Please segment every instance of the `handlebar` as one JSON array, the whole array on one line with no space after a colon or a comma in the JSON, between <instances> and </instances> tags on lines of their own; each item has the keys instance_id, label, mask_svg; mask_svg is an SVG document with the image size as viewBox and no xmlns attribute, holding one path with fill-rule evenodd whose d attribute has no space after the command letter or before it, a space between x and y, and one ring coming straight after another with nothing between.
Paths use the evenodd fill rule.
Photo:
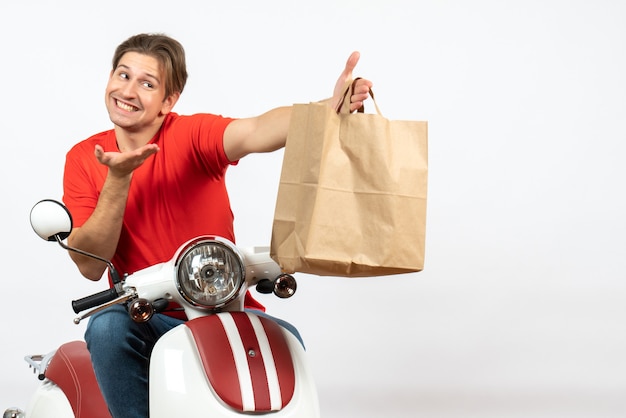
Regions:
<instances>
[{"instance_id":1,"label":"handlebar","mask_svg":"<svg viewBox=\"0 0 626 418\"><path fill-rule=\"evenodd\" d=\"M79 313L82 311L101 305L114 300L118 297L118 293L115 288L111 288L101 292L76 300L72 301L72 307L75 313Z\"/></svg>"}]
</instances>

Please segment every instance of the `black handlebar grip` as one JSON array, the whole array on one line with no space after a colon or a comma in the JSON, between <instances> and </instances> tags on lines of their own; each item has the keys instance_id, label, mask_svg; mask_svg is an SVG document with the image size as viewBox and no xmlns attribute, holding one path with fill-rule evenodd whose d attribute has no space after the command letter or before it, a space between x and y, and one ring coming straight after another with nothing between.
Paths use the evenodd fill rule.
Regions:
<instances>
[{"instance_id":1,"label":"black handlebar grip","mask_svg":"<svg viewBox=\"0 0 626 418\"><path fill-rule=\"evenodd\" d=\"M75 313L80 313L80 312L103 304L112 301L118 297L118 292L113 288L111 288L106 290L83 298L73 301L72 302L72 307Z\"/></svg>"}]
</instances>

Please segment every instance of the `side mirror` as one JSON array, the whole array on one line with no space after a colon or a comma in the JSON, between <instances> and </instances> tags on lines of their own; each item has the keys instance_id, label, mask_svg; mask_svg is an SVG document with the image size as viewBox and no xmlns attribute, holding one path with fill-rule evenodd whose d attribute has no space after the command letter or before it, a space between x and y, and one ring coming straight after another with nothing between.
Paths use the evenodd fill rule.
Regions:
<instances>
[{"instance_id":1,"label":"side mirror","mask_svg":"<svg viewBox=\"0 0 626 418\"><path fill-rule=\"evenodd\" d=\"M30 222L32 227L36 234L46 241L57 241L57 237L61 240L66 239L72 231L73 223L71 215L68 209L61 203L57 201L49 199L45 199L35 204L30 213Z\"/></svg>"},{"instance_id":2,"label":"side mirror","mask_svg":"<svg viewBox=\"0 0 626 418\"><path fill-rule=\"evenodd\" d=\"M97 255L86 252L77 248L70 247L63 242L71 233L73 226L73 221L69 210L61 203L57 201L49 199L45 199L35 204L31 210L30 217L31 226L36 233L43 239L47 241L56 241L62 248L103 262L108 266L113 284L117 285L122 281L112 262ZM118 290L118 293L122 291L120 286Z\"/></svg>"}]
</instances>

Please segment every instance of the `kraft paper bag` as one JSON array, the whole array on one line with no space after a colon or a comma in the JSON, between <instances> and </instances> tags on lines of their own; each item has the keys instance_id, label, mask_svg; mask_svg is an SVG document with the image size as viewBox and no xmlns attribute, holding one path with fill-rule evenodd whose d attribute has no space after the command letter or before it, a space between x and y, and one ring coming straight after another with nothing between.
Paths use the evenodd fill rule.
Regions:
<instances>
[{"instance_id":1,"label":"kraft paper bag","mask_svg":"<svg viewBox=\"0 0 626 418\"><path fill-rule=\"evenodd\" d=\"M337 110L324 103L294 104L286 145L273 223L270 256L288 273L300 272L318 275L352 277L377 276L421 271L424 265L427 188L427 122L390 120L382 116L370 90L377 113L349 112L349 99L354 83L347 87L343 100Z\"/></svg>"}]
</instances>

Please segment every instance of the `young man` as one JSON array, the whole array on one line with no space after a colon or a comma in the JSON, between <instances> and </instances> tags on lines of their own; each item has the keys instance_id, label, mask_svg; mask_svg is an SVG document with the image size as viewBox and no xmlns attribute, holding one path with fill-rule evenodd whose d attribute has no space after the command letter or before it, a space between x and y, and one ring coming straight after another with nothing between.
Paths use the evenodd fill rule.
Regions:
<instances>
[{"instance_id":1,"label":"young man","mask_svg":"<svg viewBox=\"0 0 626 418\"><path fill-rule=\"evenodd\" d=\"M187 77L184 49L176 40L161 34L140 34L127 39L115 51L112 71L106 88L105 103L114 128L95 135L75 145L67 154L64 177L64 201L74 218L74 228L68 239L70 245L112 260L121 274L130 273L170 259L181 244L200 234L219 235L234 241L233 218L225 185L225 170L247 154L273 151L285 145L291 111L290 107L276 108L254 118L234 119L209 114L177 115L172 110L184 88ZM99 384L112 416L128 418L148 416L147 370L150 352L158 338L184 320L172 312L157 315L146 324L133 324L123 307L116 306L98 313L90 319L85 336ZM107 267L102 263L75 253L70 253L81 273L90 280L99 280ZM359 58L358 53L352 53L336 84L333 97L327 101L330 106L337 106ZM371 81L358 79L351 100L351 110L357 110L368 97ZM264 310L248 293L245 304L248 309ZM297 335L297 331L284 322L279 322Z\"/></svg>"}]
</instances>

